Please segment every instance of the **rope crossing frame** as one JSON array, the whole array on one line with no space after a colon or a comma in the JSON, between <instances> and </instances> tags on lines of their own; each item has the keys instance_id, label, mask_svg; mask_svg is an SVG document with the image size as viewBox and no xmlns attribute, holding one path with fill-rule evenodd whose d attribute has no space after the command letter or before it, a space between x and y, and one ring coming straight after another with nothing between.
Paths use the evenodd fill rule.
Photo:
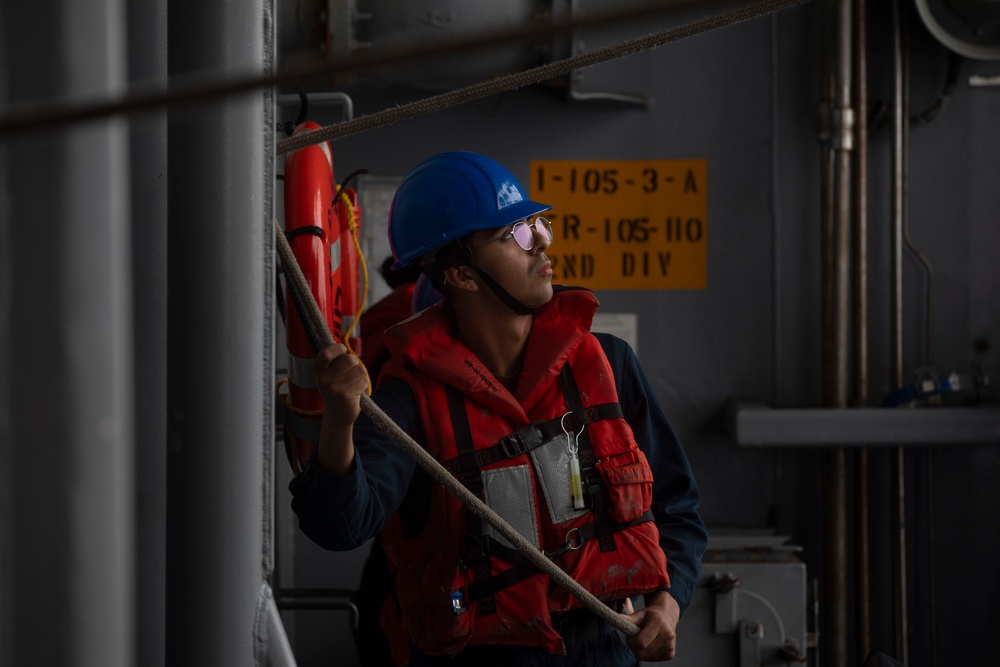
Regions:
<instances>
[{"instance_id":1,"label":"rope crossing frame","mask_svg":"<svg viewBox=\"0 0 1000 667\"><path fill-rule=\"evenodd\" d=\"M20 102L0 113L0 137L103 119L113 116L129 116L165 108L210 101L282 85L299 83L317 78L434 56L441 56L498 45L525 38L542 39L567 31L643 19L672 10L698 7L700 0L665 0L661 3L637 7L617 8L612 12L590 14L570 20L554 20L546 26L500 30L468 39L376 54L362 54L355 58L328 63L303 65L286 68L264 75L234 73L218 80L193 73L172 75L165 88L160 81L134 85L123 93L116 93L103 98L59 103L48 100ZM564 71L555 70L513 86L517 87L544 80L576 69L658 46L690 36L803 4L810 0L763 0L699 21L638 40L561 61ZM359 132L374 127L366 117L359 119ZM280 154L302 146L281 149ZM630 50L624 50L624 44L632 44ZM504 91L496 89L486 95ZM402 120L397 118L379 124Z\"/></svg>"},{"instance_id":2,"label":"rope crossing frame","mask_svg":"<svg viewBox=\"0 0 1000 667\"><path fill-rule=\"evenodd\" d=\"M481 500L467 489L435 459L384 413L366 394L361 394L361 411L387 434L433 478L460 500L467 509L491 525L536 567L573 595L598 616L630 637L638 634L640 628L603 603L550 560ZM277 250L285 272L289 287L297 294L297 302L304 304L303 320L323 346L333 345L335 341L322 315L305 278L279 225L274 224Z\"/></svg>"},{"instance_id":3,"label":"rope crossing frame","mask_svg":"<svg viewBox=\"0 0 1000 667\"><path fill-rule=\"evenodd\" d=\"M804 4L810 0L761 0L725 13L586 53L580 54L521 72L506 75L348 121L291 137L276 143L276 154L281 155L325 141L334 140L561 76L572 71L668 44L689 37ZM359 401L362 412L387 434L435 480L440 483L471 512L486 522L511 543L526 559L572 595L597 616L629 637L639 634L639 627L603 603L547 557L478 497L467 489L435 459L382 411L367 394L362 394ZM304 276L279 225L274 222L276 247L291 290L296 294L296 302L304 306L303 321L315 340L326 346L335 343Z\"/></svg>"},{"instance_id":4,"label":"rope crossing frame","mask_svg":"<svg viewBox=\"0 0 1000 667\"><path fill-rule=\"evenodd\" d=\"M803 4L810 0L761 0L728 12L623 42L619 44L583 53L527 70L505 75L365 116L297 135L276 143L276 154L280 155L325 141L333 141L348 136L523 87L564 75L574 70L591 66L661 46L706 32L729 26Z\"/></svg>"}]
</instances>

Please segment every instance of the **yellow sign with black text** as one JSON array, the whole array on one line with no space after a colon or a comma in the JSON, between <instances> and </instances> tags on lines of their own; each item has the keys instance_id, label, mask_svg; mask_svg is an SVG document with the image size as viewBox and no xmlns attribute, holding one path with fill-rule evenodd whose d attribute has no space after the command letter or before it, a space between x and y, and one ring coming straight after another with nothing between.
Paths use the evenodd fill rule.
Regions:
<instances>
[{"instance_id":1,"label":"yellow sign with black text","mask_svg":"<svg viewBox=\"0 0 1000 667\"><path fill-rule=\"evenodd\" d=\"M554 282L575 285L597 290L702 289L707 288L707 161L703 159L606 161L576 160L537 160L531 162L530 198L554 207L545 215L552 221L554 240L547 254L552 262Z\"/></svg>"}]
</instances>

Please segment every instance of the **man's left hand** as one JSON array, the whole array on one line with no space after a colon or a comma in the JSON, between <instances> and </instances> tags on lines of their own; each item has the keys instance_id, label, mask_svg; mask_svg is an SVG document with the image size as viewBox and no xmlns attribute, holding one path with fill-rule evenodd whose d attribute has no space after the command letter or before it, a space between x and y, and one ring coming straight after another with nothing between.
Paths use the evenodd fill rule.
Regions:
<instances>
[{"instance_id":1,"label":"man's left hand","mask_svg":"<svg viewBox=\"0 0 1000 667\"><path fill-rule=\"evenodd\" d=\"M638 660L654 662L674 659L676 652L676 628L680 615L679 605L667 591L658 591L645 596L646 606L637 612L626 614L626 618L639 627L640 631L636 636L627 638L626 642Z\"/></svg>"}]
</instances>

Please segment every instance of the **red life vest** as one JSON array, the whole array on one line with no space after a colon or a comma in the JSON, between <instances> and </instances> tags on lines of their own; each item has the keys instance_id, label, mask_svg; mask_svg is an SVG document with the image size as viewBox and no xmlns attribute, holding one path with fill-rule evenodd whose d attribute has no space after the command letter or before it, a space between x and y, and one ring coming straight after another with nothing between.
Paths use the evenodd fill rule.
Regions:
<instances>
[{"instance_id":1,"label":"red life vest","mask_svg":"<svg viewBox=\"0 0 1000 667\"><path fill-rule=\"evenodd\" d=\"M377 382L378 372L389 356L384 343L384 330L408 318L412 313L412 299L416 283L409 283L396 287L386 296L366 309L359 321L363 342L360 358L369 372L370 378L373 383Z\"/></svg>"},{"instance_id":2,"label":"red life vest","mask_svg":"<svg viewBox=\"0 0 1000 667\"><path fill-rule=\"evenodd\" d=\"M558 290L552 300L536 313L519 382L513 394L463 345L452 337L452 310L442 303L387 331L387 341L394 358L384 369L383 380L392 375L409 382L420 410L424 447L460 480L589 591L604 601L619 600L669 586L665 556L659 545L659 531L651 519L652 473L621 413L613 373L598 340L588 332L598 300L587 290ZM490 526L471 513L439 484L429 484L430 513L416 522L398 511L383 530L382 542L396 578L400 620L414 643L427 654L456 654L471 644L507 644L535 646L553 654L565 655L565 644L551 623L551 615L578 607L582 604L523 559ZM569 468L575 443L588 507L577 509L570 499ZM399 628L384 628L391 638ZM383 613L383 625L393 621Z\"/></svg>"}]
</instances>

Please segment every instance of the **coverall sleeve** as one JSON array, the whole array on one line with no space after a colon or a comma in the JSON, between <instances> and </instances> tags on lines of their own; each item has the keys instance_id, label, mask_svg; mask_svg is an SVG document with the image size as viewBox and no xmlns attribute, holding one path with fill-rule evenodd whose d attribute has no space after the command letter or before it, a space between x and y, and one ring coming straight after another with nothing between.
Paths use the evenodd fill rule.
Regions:
<instances>
[{"instance_id":1,"label":"coverall sleeve","mask_svg":"<svg viewBox=\"0 0 1000 667\"><path fill-rule=\"evenodd\" d=\"M682 614L688 606L701 571L701 558L707 543L707 530L698 512L700 501L699 491L686 455L670 423L662 409L631 347L623 340L608 334L596 334L612 366L625 419L631 427L637 443L648 459L654 478L652 509L660 534L660 544L666 554L671 595L676 599Z\"/></svg>"},{"instance_id":2,"label":"coverall sleeve","mask_svg":"<svg viewBox=\"0 0 1000 667\"><path fill-rule=\"evenodd\" d=\"M342 551L358 547L380 532L384 524L402 502L414 472L415 462L409 455L362 413L354 425L355 461L353 469L344 476L332 475L315 464L315 453L303 472L290 482L289 488L293 496L291 506L298 518L300 529L314 542L326 549ZM397 424L412 437L419 438L420 424L412 391L404 381L389 381L372 394L372 400Z\"/></svg>"}]
</instances>

